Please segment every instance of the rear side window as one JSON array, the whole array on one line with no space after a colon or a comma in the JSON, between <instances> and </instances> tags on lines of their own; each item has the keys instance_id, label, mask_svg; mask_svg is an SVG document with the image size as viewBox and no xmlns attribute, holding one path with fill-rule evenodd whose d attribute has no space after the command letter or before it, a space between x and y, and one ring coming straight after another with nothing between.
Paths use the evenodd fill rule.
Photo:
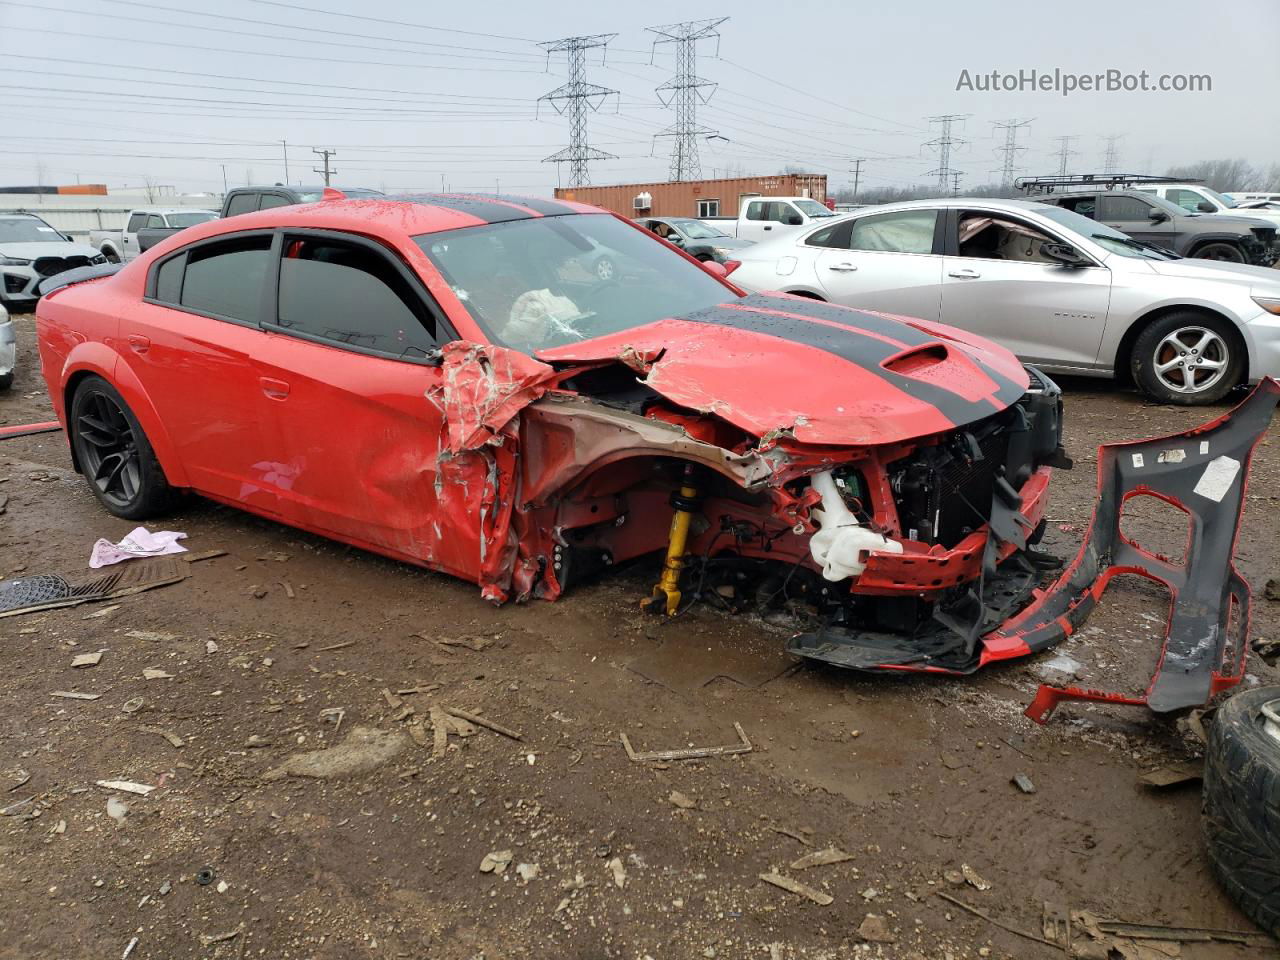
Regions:
<instances>
[{"instance_id":1,"label":"rear side window","mask_svg":"<svg viewBox=\"0 0 1280 960\"><path fill-rule=\"evenodd\" d=\"M292 201L285 197L273 194L264 194L261 199L260 209L267 209L289 205L292 205Z\"/></svg>"},{"instance_id":2,"label":"rear side window","mask_svg":"<svg viewBox=\"0 0 1280 960\"><path fill-rule=\"evenodd\" d=\"M1136 197L1126 196L1103 196L1101 204L1102 213L1101 220L1138 221L1148 219L1152 208L1151 204Z\"/></svg>"},{"instance_id":3,"label":"rear side window","mask_svg":"<svg viewBox=\"0 0 1280 960\"><path fill-rule=\"evenodd\" d=\"M1081 196L1064 196L1056 201L1059 206L1091 219L1097 219L1097 198L1091 194ZM1054 202L1051 198L1048 202Z\"/></svg>"},{"instance_id":4,"label":"rear side window","mask_svg":"<svg viewBox=\"0 0 1280 960\"><path fill-rule=\"evenodd\" d=\"M181 254L162 263L157 272L156 276L155 299L168 303L180 304L183 273L186 263L186 254Z\"/></svg>"},{"instance_id":5,"label":"rear side window","mask_svg":"<svg viewBox=\"0 0 1280 960\"><path fill-rule=\"evenodd\" d=\"M848 223L842 222L827 226L809 235L805 242L809 246L832 248L846 248L850 227Z\"/></svg>"},{"instance_id":6,"label":"rear side window","mask_svg":"<svg viewBox=\"0 0 1280 960\"><path fill-rule=\"evenodd\" d=\"M227 216L233 216L250 212L257 210L258 198L258 194L248 193L241 193L233 196L230 200L227 207Z\"/></svg>"},{"instance_id":7,"label":"rear side window","mask_svg":"<svg viewBox=\"0 0 1280 960\"><path fill-rule=\"evenodd\" d=\"M420 356L436 347L434 320L412 287L386 255L359 244L324 238L286 238L279 279L278 327L332 342L396 356Z\"/></svg>"},{"instance_id":8,"label":"rear side window","mask_svg":"<svg viewBox=\"0 0 1280 960\"><path fill-rule=\"evenodd\" d=\"M264 282L270 259L271 236L261 235L198 247L189 251L179 302L183 307L255 325L259 318Z\"/></svg>"},{"instance_id":9,"label":"rear side window","mask_svg":"<svg viewBox=\"0 0 1280 960\"><path fill-rule=\"evenodd\" d=\"M146 214L135 213L130 216L125 232L134 233L143 226L146 220Z\"/></svg>"},{"instance_id":10,"label":"rear side window","mask_svg":"<svg viewBox=\"0 0 1280 960\"><path fill-rule=\"evenodd\" d=\"M854 222L849 247L854 250L920 254L932 254L938 213L934 210L911 210L863 217Z\"/></svg>"}]
</instances>

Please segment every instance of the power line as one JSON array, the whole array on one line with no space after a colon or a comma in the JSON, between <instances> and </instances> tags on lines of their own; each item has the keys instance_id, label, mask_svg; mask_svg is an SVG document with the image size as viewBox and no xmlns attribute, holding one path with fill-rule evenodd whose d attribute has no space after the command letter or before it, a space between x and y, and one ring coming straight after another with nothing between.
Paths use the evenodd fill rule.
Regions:
<instances>
[{"instance_id":1,"label":"power line","mask_svg":"<svg viewBox=\"0 0 1280 960\"><path fill-rule=\"evenodd\" d=\"M1079 135L1065 135L1051 138L1060 145L1057 153L1059 164L1058 175L1063 176L1067 175L1068 163L1068 158L1077 154L1078 152L1070 149L1071 143L1077 139Z\"/></svg>"},{"instance_id":2,"label":"power line","mask_svg":"<svg viewBox=\"0 0 1280 960\"><path fill-rule=\"evenodd\" d=\"M676 52L676 76L655 88L659 99L664 105L675 109L675 123L655 135L655 139L669 137L673 139L668 179L675 181L698 179L701 175L697 141L699 136L718 136L717 131L698 125L696 115L698 102L707 103L717 85L696 75L696 48L699 40L714 38L719 41L718 26L729 18L721 18L676 23L646 29L657 36L653 43L654 51L660 44L674 43ZM703 88L710 88L710 92L703 94Z\"/></svg>"},{"instance_id":3,"label":"power line","mask_svg":"<svg viewBox=\"0 0 1280 960\"><path fill-rule=\"evenodd\" d=\"M330 158L336 155L336 151L329 149L320 149L312 148L312 152L317 155L322 157L323 169L316 168L312 168L313 172L322 174L324 184L327 188L330 185L331 175L338 171L330 169Z\"/></svg>"},{"instance_id":4,"label":"power line","mask_svg":"<svg viewBox=\"0 0 1280 960\"><path fill-rule=\"evenodd\" d=\"M568 187L587 186L590 182L588 167L589 160L616 159L616 156L589 146L586 125L587 113L597 111L607 96L617 95L618 91L585 81L586 52L598 48L603 52L616 33L565 38L540 44L546 52L548 60L553 52L566 52L569 78L566 83L539 98L539 103L548 101L559 114L568 116L570 123L570 141L569 146L545 158L543 162L569 162Z\"/></svg>"},{"instance_id":5,"label":"power line","mask_svg":"<svg viewBox=\"0 0 1280 960\"><path fill-rule=\"evenodd\" d=\"M406 26L433 31L526 43L535 43L533 39L442 27L432 25L358 15L343 12L319 9L312 6L288 3L277 0L249 0L257 3L305 12L310 15L321 14L397 26Z\"/></svg>"},{"instance_id":6,"label":"power line","mask_svg":"<svg viewBox=\"0 0 1280 960\"><path fill-rule=\"evenodd\" d=\"M1012 184L1017 166L1017 158L1019 154L1027 152L1028 147L1017 145L1017 138L1019 130L1030 125L1033 119L1025 119L1019 120L1015 118L1007 121L993 123L994 129L1003 129L1006 133L1005 144L997 150L1003 154L1003 161L1001 167L994 172L1000 173L1001 177L1000 183L1006 186Z\"/></svg>"},{"instance_id":7,"label":"power line","mask_svg":"<svg viewBox=\"0 0 1280 960\"><path fill-rule=\"evenodd\" d=\"M924 175L929 176L937 176L939 189L945 191L948 186L947 180L952 178L951 157L952 148L964 145L968 141L952 136L952 127L955 122L966 120L968 115L942 115L926 118L930 124L936 123L940 124L940 136L925 143L924 147L937 148L939 159L938 166Z\"/></svg>"}]
</instances>

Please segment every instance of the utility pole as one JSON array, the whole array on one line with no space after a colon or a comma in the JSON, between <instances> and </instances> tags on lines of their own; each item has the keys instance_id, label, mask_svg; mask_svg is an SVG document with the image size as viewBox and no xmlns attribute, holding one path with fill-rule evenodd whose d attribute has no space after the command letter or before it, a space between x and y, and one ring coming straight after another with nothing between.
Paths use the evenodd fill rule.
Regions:
<instances>
[{"instance_id":1,"label":"utility pole","mask_svg":"<svg viewBox=\"0 0 1280 960\"><path fill-rule=\"evenodd\" d=\"M952 191L951 195L954 197L959 195L959 185L960 179L963 174L963 171L952 171L951 175L953 182Z\"/></svg>"},{"instance_id":2,"label":"utility pole","mask_svg":"<svg viewBox=\"0 0 1280 960\"><path fill-rule=\"evenodd\" d=\"M282 145L284 163L284 182L287 187L289 181L289 173L287 147L287 141L283 139L279 141Z\"/></svg>"},{"instance_id":3,"label":"utility pole","mask_svg":"<svg viewBox=\"0 0 1280 960\"><path fill-rule=\"evenodd\" d=\"M1017 166L1016 162L1018 154L1025 153L1028 148L1017 144L1018 131L1031 123L1032 119L1018 119L1014 118L1007 121L993 123L993 129L1004 129L1006 133L1004 146L996 149L1003 154L1002 166L997 170L991 171L1001 173L1001 184L1006 187L1012 183Z\"/></svg>"},{"instance_id":4,"label":"utility pole","mask_svg":"<svg viewBox=\"0 0 1280 960\"><path fill-rule=\"evenodd\" d=\"M698 125L696 115L698 101L708 103L717 84L700 78L696 75L696 50L698 41L711 38L719 40L718 28L728 17L683 22L646 29L657 36L653 42L654 53L659 44L674 43L676 50L676 75L655 89L659 100L667 107L674 106L676 122L654 136L672 138L673 142L669 170L669 180L674 181L697 179L701 176L697 139L701 136L716 136L718 131Z\"/></svg>"},{"instance_id":5,"label":"utility pole","mask_svg":"<svg viewBox=\"0 0 1280 960\"><path fill-rule=\"evenodd\" d=\"M538 103L549 102L559 114L568 116L570 123L570 141L569 146L545 158L542 162L570 163L568 187L589 186L588 160L616 159L616 156L590 147L587 134L586 119L588 111L597 111L608 96L616 95L618 91L585 81L586 54L588 50L598 48L603 51L616 34L599 35L571 37L539 44L547 53L548 62L552 53L565 51L568 65L568 82L538 98Z\"/></svg>"},{"instance_id":6,"label":"utility pole","mask_svg":"<svg viewBox=\"0 0 1280 960\"><path fill-rule=\"evenodd\" d=\"M322 157L323 169L317 168L313 168L313 172L322 174L325 187L330 187L331 175L336 174L337 170L331 170L329 161L331 157L336 156L336 151L328 149L320 149L312 148L312 152L318 156Z\"/></svg>"},{"instance_id":7,"label":"utility pole","mask_svg":"<svg viewBox=\"0 0 1280 960\"><path fill-rule=\"evenodd\" d=\"M1106 146L1103 161L1103 174L1113 174L1117 172L1119 163L1118 141L1123 138L1124 134L1114 134L1103 137Z\"/></svg>"},{"instance_id":8,"label":"utility pole","mask_svg":"<svg viewBox=\"0 0 1280 960\"><path fill-rule=\"evenodd\" d=\"M1059 167L1058 172L1060 176L1066 176L1068 167L1068 157L1076 155L1077 151L1071 150L1070 146L1073 141L1079 138L1077 135L1067 135L1051 138L1060 145L1057 153L1059 160Z\"/></svg>"},{"instance_id":9,"label":"utility pole","mask_svg":"<svg viewBox=\"0 0 1280 960\"><path fill-rule=\"evenodd\" d=\"M220 164L224 186L224 196L228 191L228 184L226 172L226 164Z\"/></svg>"},{"instance_id":10,"label":"utility pole","mask_svg":"<svg viewBox=\"0 0 1280 960\"><path fill-rule=\"evenodd\" d=\"M862 165L868 158L854 158L849 161L853 167L852 171L853 176L852 195L851 202L856 202Z\"/></svg>"},{"instance_id":11,"label":"utility pole","mask_svg":"<svg viewBox=\"0 0 1280 960\"><path fill-rule=\"evenodd\" d=\"M936 148L938 152L939 164L935 169L927 172L925 176L936 176L939 190L945 192L948 186L948 180L952 178L951 159L952 149L961 147L968 141L952 136L952 124L966 119L968 115L943 115L926 118L929 123L938 123L940 127L940 136L925 143L925 147Z\"/></svg>"}]
</instances>

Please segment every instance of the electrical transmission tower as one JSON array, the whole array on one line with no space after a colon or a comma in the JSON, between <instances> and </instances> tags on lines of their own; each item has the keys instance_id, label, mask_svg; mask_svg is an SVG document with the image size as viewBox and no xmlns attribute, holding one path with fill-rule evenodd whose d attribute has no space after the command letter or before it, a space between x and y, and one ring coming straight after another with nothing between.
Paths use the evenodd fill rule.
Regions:
<instances>
[{"instance_id":1,"label":"electrical transmission tower","mask_svg":"<svg viewBox=\"0 0 1280 960\"><path fill-rule=\"evenodd\" d=\"M1103 161L1103 174L1113 174L1118 171L1119 159L1118 141L1125 135L1122 134L1113 134L1103 138L1106 145Z\"/></svg>"},{"instance_id":2,"label":"electrical transmission tower","mask_svg":"<svg viewBox=\"0 0 1280 960\"><path fill-rule=\"evenodd\" d=\"M701 176L697 141L699 136L715 136L717 131L698 125L696 116L697 102L708 103L716 84L698 77L696 73L696 49L698 41L711 38L719 39L718 26L729 18L728 17L677 23L646 29L656 35L653 45L654 52L660 43L674 43L676 51L675 76L656 88L657 97L666 106L675 108L675 123L654 136L673 138L668 178L673 181L696 179Z\"/></svg>"},{"instance_id":3,"label":"electrical transmission tower","mask_svg":"<svg viewBox=\"0 0 1280 960\"><path fill-rule=\"evenodd\" d=\"M940 127L940 136L925 143L924 147L937 148L940 165L924 175L938 177L938 189L945 192L948 186L948 180L952 178L951 159L952 149L963 145L968 141L952 136L952 127L955 122L964 120L969 115L944 115L926 118L931 123L938 123Z\"/></svg>"},{"instance_id":4,"label":"electrical transmission tower","mask_svg":"<svg viewBox=\"0 0 1280 960\"><path fill-rule=\"evenodd\" d=\"M960 179L963 174L963 171L952 171L951 176L953 181L952 192L952 197L959 196L960 191L959 188Z\"/></svg>"},{"instance_id":5,"label":"electrical transmission tower","mask_svg":"<svg viewBox=\"0 0 1280 960\"><path fill-rule=\"evenodd\" d=\"M1004 146L996 149L1003 154L1002 166L997 170L991 172L999 172L1001 176L1000 183L1005 186L1012 184L1017 166L1017 158L1019 154L1026 152L1028 148L1017 144L1018 131L1031 123L1033 119L1025 119L1019 120L1015 118L1004 122L993 122L993 129L1004 129L1006 134Z\"/></svg>"},{"instance_id":6,"label":"electrical transmission tower","mask_svg":"<svg viewBox=\"0 0 1280 960\"><path fill-rule=\"evenodd\" d=\"M336 155L336 151L328 149L320 149L312 148L312 152L318 156L322 157L323 169L319 168L313 168L313 172L322 174L325 187L330 185L331 174L336 174L337 171L330 168L330 158Z\"/></svg>"},{"instance_id":7,"label":"electrical transmission tower","mask_svg":"<svg viewBox=\"0 0 1280 960\"><path fill-rule=\"evenodd\" d=\"M552 53L566 52L568 64L568 81L540 98L538 102L548 101L559 114L568 116L570 123L570 146L544 158L543 162L570 163L568 187L589 185L588 160L616 159L615 155L590 147L587 136L586 119L588 111L596 111L607 97L619 91L585 82L586 52L591 49L605 47L617 34L602 34L567 38L538 44L547 51L548 61Z\"/></svg>"},{"instance_id":8,"label":"electrical transmission tower","mask_svg":"<svg viewBox=\"0 0 1280 960\"><path fill-rule=\"evenodd\" d=\"M1070 149L1071 143L1079 137L1076 134L1051 138L1060 145L1057 153L1059 164L1058 174L1064 177L1067 173L1069 157L1076 155L1077 151Z\"/></svg>"}]
</instances>

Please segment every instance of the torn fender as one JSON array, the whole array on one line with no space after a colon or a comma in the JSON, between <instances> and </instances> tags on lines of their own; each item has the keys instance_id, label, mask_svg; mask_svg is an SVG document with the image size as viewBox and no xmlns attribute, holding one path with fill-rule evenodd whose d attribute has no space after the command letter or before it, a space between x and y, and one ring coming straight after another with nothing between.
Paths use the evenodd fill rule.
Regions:
<instances>
[{"instance_id":1,"label":"torn fender","mask_svg":"<svg viewBox=\"0 0 1280 960\"><path fill-rule=\"evenodd\" d=\"M1239 406L1216 420L1187 432L1150 440L1100 446L1098 460L1098 498L1089 530L1078 556L1057 581L1020 614L982 639L992 660L1044 650L1075 632L1097 605L1110 579L1121 574L1138 574L1168 587L1172 600L1157 670L1144 696L1133 697L1090 690L1042 686L1026 715L1043 724L1061 700L1090 700L1142 704L1161 714L1198 705L1242 680L1249 630L1251 591L1233 561L1253 451L1269 425L1280 396L1280 384L1267 377ZM1119 524L1126 500L1151 494L1187 513L1188 533L1184 564L1174 563L1125 538Z\"/></svg>"},{"instance_id":2,"label":"torn fender","mask_svg":"<svg viewBox=\"0 0 1280 960\"><path fill-rule=\"evenodd\" d=\"M503 442L503 430L520 410L541 397L561 375L550 366L517 351L493 345L464 341L452 341L442 348L443 383L427 395L441 409L447 426L445 449L453 454Z\"/></svg>"}]
</instances>

